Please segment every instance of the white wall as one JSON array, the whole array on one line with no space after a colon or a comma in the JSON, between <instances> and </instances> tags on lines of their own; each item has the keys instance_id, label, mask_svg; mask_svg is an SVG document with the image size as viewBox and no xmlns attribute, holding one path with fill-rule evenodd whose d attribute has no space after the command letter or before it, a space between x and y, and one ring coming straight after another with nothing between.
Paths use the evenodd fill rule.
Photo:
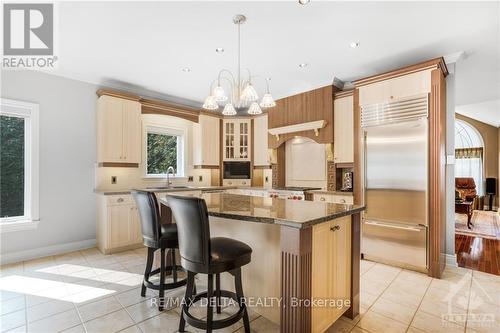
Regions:
<instances>
[{"instance_id":1,"label":"white wall","mask_svg":"<svg viewBox=\"0 0 500 333\"><path fill-rule=\"evenodd\" d=\"M69 243L95 239L96 198L93 192L94 186L94 163L96 154L95 111L97 86L33 71L1 71L1 97L29 102L38 103L40 108L40 222L37 229L26 231L5 233L1 234L1 254L7 258L16 254L23 255L41 253L44 251L31 250Z\"/></svg>"},{"instance_id":2,"label":"white wall","mask_svg":"<svg viewBox=\"0 0 500 333\"><path fill-rule=\"evenodd\" d=\"M455 260L455 216L454 210L455 204L455 174L454 164L447 164L446 167L446 250L447 258L452 258ZM446 152L447 156L455 156L455 145L454 141L455 137L455 64L447 64L449 70L449 74L446 79L447 98L446 123Z\"/></svg>"}]
</instances>

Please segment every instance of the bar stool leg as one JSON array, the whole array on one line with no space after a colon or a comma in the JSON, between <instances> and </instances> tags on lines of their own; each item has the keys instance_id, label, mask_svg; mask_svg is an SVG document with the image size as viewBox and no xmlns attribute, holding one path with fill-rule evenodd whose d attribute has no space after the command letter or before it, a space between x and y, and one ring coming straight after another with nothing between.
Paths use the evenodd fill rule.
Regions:
<instances>
[{"instance_id":1,"label":"bar stool leg","mask_svg":"<svg viewBox=\"0 0 500 333\"><path fill-rule=\"evenodd\" d=\"M207 333L211 333L212 332L213 318L213 310L211 302L214 293L213 290L213 274L208 274L208 280L207 301L207 326L206 331Z\"/></svg>"},{"instance_id":2,"label":"bar stool leg","mask_svg":"<svg viewBox=\"0 0 500 333\"><path fill-rule=\"evenodd\" d=\"M184 314L188 311L189 306L191 305L192 297L193 297L195 293L194 288L195 287L194 280L195 274L191 272L187 272L188 276L187 277L187 282L185 294L184 299L182 305L181 317L180 319L178 332L185 332L185 326L186 322L184 318Z\"/></svg>"},{"instance_id":3,"label":"bar stool leg","mask_svg":"<svg viewBox=\"0 0 500 333\"><path fill-rule=\"evenodd\" d=\"M237 298L239 302L240 307L244 307L243 319L244 325L245 333L250 333L250 329L248 312L246 306L246 304L244 304L244 297L242 285L241 272L241 268L239 268L234 271L235 285L235 287Z\"/></svg>"},{"instance_id":4,"label":"bar stool leg","mask_svg":"<svg viewBox=\"0 0 500 333\"><path fill-rule=\"evenodd\" d=\"M216 276L216 288L215 292L216 298L216 311L219 315L221 312L221 294L220 277L220 273L217 273Z\"/></svg>"},{"instance_id":5,"label":"bar stool leg","mask_svg":"<svg viewBox=\"0 0 500 333\"><path fill-rule=\"evenodd\" d=\"M172 275L173 281L174 283L177 282L177 272L176 257L175 250L173 247L170 251L171 257Z\"/></svg>"},{"instance_id":6,"label":"bar stool leg","mask_svg":"<svg viewBox=\"0 0 500 333\"><path fill-rule=\"evenodd\" d=\"M146 287L144 283L144 282L149 280L149 274L151 273L154 257L154 253L155 249L151 248L148 248L147 260L144 275L144 280L141 289L141 296L144 297L145 297L146 291Z\"/></svg>"},{"instance_id":7,"label":"bar stool leg","mask_svg":"<svg viewBox=\"0 0 500 333\"><path fill-rule=\"evenodd\" d=\"M159 310L163 312L164 298L164 294L165 274L165 249L163 248L161 249L160 266L160 272L159 293Z\"/></svg>"}]
</instances>

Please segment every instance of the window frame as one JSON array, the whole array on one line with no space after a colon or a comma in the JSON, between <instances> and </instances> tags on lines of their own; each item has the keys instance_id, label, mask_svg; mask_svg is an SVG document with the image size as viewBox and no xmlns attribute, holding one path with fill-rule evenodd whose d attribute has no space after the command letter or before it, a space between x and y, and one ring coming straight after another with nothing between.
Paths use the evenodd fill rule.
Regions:
<instances>
[{"instance_id":1,"label":"window frame","mask_svg":"<svg viewBox=\"0 0 500 333\"><path fill-rule=\"evenodd\" d=\"M176 136L180 139L177 140L177 165L175 169L175 175L169 176L172 178L185 178L186 162L186 153L187 142L186 144L187 137L187 133L185 129L181 128L149 123L144 125L143 153L143 172L144 178L153 179L165 179L168 174L148 174L148 152L147 139L148 133L164 135Z\"/></svg>"},{"instance_id":2,"label":"window frame","mask_svg":"<svg viewBox=\"0 0 500 333\"><path fill-rule=\"evenodd\" d=\"M24 159L25 163L24 168L24 215L20 216L4 218L0 216L0 233L25 230L34 229L38 227L39 220L39 104L10 99L0 98L0 115L23 118L25 119L25 127L24 140L25 144L24 155Z\"/></svg>"}]
</instances>

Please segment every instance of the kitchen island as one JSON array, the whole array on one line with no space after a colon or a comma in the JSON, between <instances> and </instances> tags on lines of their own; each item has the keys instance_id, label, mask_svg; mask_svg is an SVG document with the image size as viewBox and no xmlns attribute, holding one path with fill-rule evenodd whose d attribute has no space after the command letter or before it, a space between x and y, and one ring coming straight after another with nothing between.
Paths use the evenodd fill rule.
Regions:
<instances>
[{"instance_id":1,"label":"kitchen island","mask_svg":"<svg viewBox=\"0 0 500 333\"><path fill-rule=\"evenodd\" d=\"M360 213L364 210L363 206L306 201L300 201L223 193L205 193L197 195L205 200L209 211L211 232L212 237L222 236L237 239L253 247L252 262L243 268L243 284L248 304L255 311L274 322L280 324L281 332L324 332L343 314L353 319L359 312L360 217ZM162 207L162 219L171 214L168 204L168 195L160 196ZM232 281L226 276L227 280L222 279L223 288L231 290Z\"/></svg>"}]
</instances>

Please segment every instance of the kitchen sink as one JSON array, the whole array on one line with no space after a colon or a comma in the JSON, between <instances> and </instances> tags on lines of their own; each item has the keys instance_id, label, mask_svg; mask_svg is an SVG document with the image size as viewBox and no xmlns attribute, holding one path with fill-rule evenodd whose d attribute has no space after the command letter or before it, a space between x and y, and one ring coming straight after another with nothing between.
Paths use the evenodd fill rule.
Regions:
<instances>
[{"instance_id":1,"label":"kitchen sink","mask_svg":"<svg viewBox=\"0 0 500 333\"><path fill-rule=\"evenodd\" d=\"M156 186L154 187L147 187L147 189L156 190L161 190L178 189L185 189L192 188L189 186Z\"/></svg>"}]
</instances>

